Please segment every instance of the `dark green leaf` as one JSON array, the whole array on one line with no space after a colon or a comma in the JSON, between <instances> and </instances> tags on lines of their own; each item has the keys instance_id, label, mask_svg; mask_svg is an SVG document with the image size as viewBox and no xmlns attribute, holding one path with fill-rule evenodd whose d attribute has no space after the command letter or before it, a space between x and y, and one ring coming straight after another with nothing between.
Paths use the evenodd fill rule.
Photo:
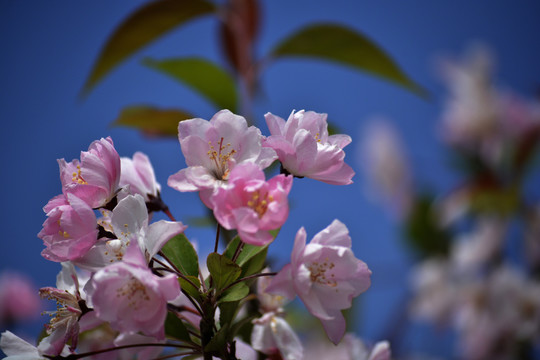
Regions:
<instances>
[{"instance_id":1,"label":"dark green leaf","mask_svg":"<svg viewBox=\"0 0 540 360\"><path fill-rule=\"evenodd\" d=\"M119 116L112 124L114 126L125 126L135 128L140 130L147 135L158 136L177 137L178 133L178 122L188 119L193 118L194 116L184 111L172 109L164 110L146 106L132 106L123 109Z\"/></svg>"},{"instance_id":2,"label":"dark green leaf","mask_svg":"<svg viewBox=\"0 0 540 360\"><path fill-rule=\"evenodd\" d=\"M159 61L147 58L142 62L147 66L161 72L189 86L204 96L210 101L219 109L228 109L235 113L237 104L237 92L234 80L229 74L217 65L202 58L178 58Z\"/></svg>"},{"instance_id":3,"label":"dark green leaf","mask_svg":"<svg viewBox=\"0 0 540 360\"><path fill-rule=\"evenodd\" d=\"M219 304L220 312L220 325L223 327L228 325L226 324L232 324L233 321L236 316L239 309L239 302L237 301L235 302L222 302Z\"/></svg>"},{"instance_id":4,"label":"dark green leaf","mask_svg":"<svg viewBox=\"0 0 540 360\"><path fill-rule=\"evenodd\" d=\"M272 58L295 57L305 57L318 58L350 66L356 69L365 71L397 84L421 96L425 96L426 92L423 88L414 82L405 74L388 54L369 38L355 30L335 24L316 24L304 28L286 39L275 47L271 54Z\"/></svg>"},{"instance_id":5,"label":"dark green leaf","mask_svg":"<svg viewBox=\"0 0 540 360\"><path fill-rule=\"evenodd\" d=\"M219 290L220 290L231 284L233 282L239 277L241 273L241 269L238 265L234 264L231 260L224 256L214 252L210 254L207 259L207 266L211 276L212 276L214 287Z\"/></svg>"},{"instance_id":6,"label":"dark green leaf","mask_svg":"<svg viewBox=\"0 0 540 360\"><path fill-rule=\"evenodd\" d=\"M165 323L165 332L167 336L180 340L185 341L191 341L190 336L184 324L174 313L168 312L167 317Z\"/></svg>"},{"instance_id":7,"label":"dark green leaf","mask_svg":"<svg viewBox=\"0 0 540 360\"><path fill-rule=\"evenodd\" d=\"M229 327L227 323L225 326L220 329L217 333L215 333L210 342L206 345L204 350L207 352L218 352L222 351L227 348L226 343L228 342L229 338Z\"/></svg>"},{"instance_id":8,"label":"dark green leaf","mask_svg":"<svg viewBox=\"0 0 540 360\"><path fill-rule=\"evenodd\" d=\"M407 239L412 248L422 256L448 255L451 238L449 232L440 225L433 208L433 197L429 195L423 195L418 197L409 216L405 225L406 229Z\"/></svg>"},{"instance_id":9,"label":"dark green leaf","mask_svg":"<svg viewBox=\"0 0 540 360\"><path fill-rule=\"evenodd\" d=\"M239 266L242 266L253 257L259 253L267 248L267 246L257 246L248 244L244 244L243 248L238 257L236 261ZM230 259L233 257L235 252L241 241L237 235L228 245L223 255ZM277 237L277 233L280 230L278 229L270 232Z\"/></svg>"},{"instance_id":10,"label":"dark green leaf","mask_svg":"<svg viewBox=\"0 0 540 360\"><path fill-rule=\"evenodd\" d=\"M197 301L201 302L201 295L199 291L200 283L197 277L191 276L185 276L191 281L192 285L189 282L182 278L178 278L179 283L182 290L184 291ZM192 286L193 283L196 287Z\"/></svg>"},{"instance_id":11,"label":"dark green leaf","mask_svg":"<svg viewBox=\"0 0 540 360\"><path fill-rule=\"evenodd\" d=\"M214 4L204 0L161 0L148 2L129 16L112 34L103 48L82 90L82 95L86 95L94 86L116 66L139 50L173 29L195 18L214 12L216 8Z\"/></svg>"},{"instance_id":12,"label":"dark green leaf","mask_svg":"<svg viewBox=\"0 0 540 360\"><path fill-rule=\"evenodd\" d=\"M179 234L172 238L163 246L162 251L173 264L175 266L179 269L182 274L192 276L197 278L198 274L198 256L193 246L185 236L184 234Z\"/></svg>"},{"instance_id":13,"label":"dark green leaf","mask_svg":"<svg viewBox=\"0 0 540 360\"><path fill-rule=\"evenodd\" d=\"M238 301L246 297L249 293L249 288L244 282L240 282L225 291L219 299L218 302L229 302Z\"/></svg>"},{"instance_id":14,"label":"dark green leaf","mask_svg":"<svg viewBox=\"0 0 540 360\"><path fill-rule=\"evenodd\" d=\"M267 254L268 246L264 246L262 250L258 252L243 263L242 267L241 265L242 271L241 276L244 277L249 276L255 274L259 272L264 268L266 260Z\"/></svg>"}]
</instances>

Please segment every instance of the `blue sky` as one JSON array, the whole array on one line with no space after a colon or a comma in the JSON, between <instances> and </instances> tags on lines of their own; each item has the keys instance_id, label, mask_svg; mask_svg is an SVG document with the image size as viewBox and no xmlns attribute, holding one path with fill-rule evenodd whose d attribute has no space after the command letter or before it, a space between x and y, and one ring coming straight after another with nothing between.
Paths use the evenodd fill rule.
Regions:
<instances>
[{"instance_id":1,"label":"blue sky","mask_svg":"<svg viewBox=\"0 0 540 360\"><path fill-rule=\"evenodd\" d=\"M392 313L404 297L408 268L412 260L399 239L399 226L386 210L366 199L363 173L357 151L362 128L373 115L381 115L390 119L403 137L418 182L438 190L448 189L456 181L437 137L438 121L445 90L435 71L436 58L447 55L457 57L473 42L480 41L488 45L497 57L496 73L499 83L525 96L533 96L540 86L540 5L534 1L494 1L490 2L450 1L317 1L298 0L294 1L262 1L263 21L258 54L264 54L289 33L312 22L336 22L347 25L369 36L385 49L413 79L429 90L433 97L427 101L386 82L352 70L318 61L284 60L269 66L263 80L263 95L254 106L263 134L268 134L262 116L268 111L286 118L293 108L326 112L342 131L354 137L348 148L346 160L357 172L353 185L337 187L306 179L293 183L291 216L271 250L278 263L286 263L295 232L303 225L311 237L337 217L349 227L357 256L368 264L373 272L373 286L362 298L361 321L356 328L359 334L375 340L384 334L392 320ZM60 265L44 260L40 255L43 246L37 235L45 218L41 207L61 191L56 158L74 159L95 139L111 135L121 156L130 156L136 151L145 152L154 164L157 176L163 187L163 197L176 217L189 225L189 217L204 215L204 209L195 194L181 194L166 187L166 178L185 165L176 140L157 141L143 137L134 130L109 126L124 106L146 104L164 107L184 107L208 119L216 112L208 103L185 87L141 65L140 60L146 56L161 59L177 56L201 55L223 64L217 41L217 21L209 18L201 19L173 32L147 48L115 70L83 101L77 96L101 47L114 28L143 1L107 1L77 2L62 0L52 2L4 0L0 3L0 118L5 130L0 132L1 180L4 201L1 212L0 270L11 269L27 272L39 287L53 285ZM202 251L211 252L212 232L191 227L186 235L200 244ZM427 345L414 336L409 346L437 353L439 344Z\"/></svg>"}]
</instances>

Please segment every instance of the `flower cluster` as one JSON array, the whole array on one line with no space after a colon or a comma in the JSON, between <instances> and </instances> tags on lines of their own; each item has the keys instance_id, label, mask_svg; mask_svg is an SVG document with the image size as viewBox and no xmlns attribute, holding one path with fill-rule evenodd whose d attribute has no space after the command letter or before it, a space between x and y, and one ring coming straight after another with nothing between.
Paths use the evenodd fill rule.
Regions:
<instances>
[{"instance_id":1,"label":"flower cluster","mask_svg":"<svg viewBox=\"0 0 540 360\"><path fill-rule=\"evenodd\" d=\"M491 76L493 60L484 48L476 47L461 61L446 61L443 66L444 76L449 92L441 119L441 132L443 140L458 167L460 183L441 196L422 190L416 193L411 174L397 138L388 126L373 127L366 138L369 172L385 198L391 198L401 213L408 242L423 259L412 270L413 295L409 308L412 318L418 321L430 321L439 327L450 324L457 333L457 352L461 358L471 360L536 358L540 331L540 250L540 218L538 194L530 189L531 179L536 183L538 172L532 172L540 140L540 107L537 100L528 100L495 86Z\"/></svg>"},{"instance_id":2,"label":"flower cluster","mask_svg":"<svg viewBox=\"0 0 540 360\"><path fill-rule=\"evenodd\" d=\"M300 339L285 319L284 303L298 295L310 313L320 320L329 339L337 345L345 335L345 319L341 311L349 308L353 299L369 288L371 272L365 263L354 256L348 228L337 219L306 244L306 231L301 227L296 237L290 263L276 274L264 269L267 248L289 216L288 198L294 178L308 177L331 184L351 184L354 173L344 161L344 147L352 140L346 135L328 135L326 115L313 112L293 112L287 121L271 114L265 115L271 135L265 138L257 127L247 125L246 119L223 109L209 121L197 118L181 121L178 126L179 142L188 167L170 176L167 184L178 191L197 191L203 203L212 210L218 226L215 249L206 259L206 273L199 267L199 256L185 235L186 226L175 219L161 198L159 185L148 157L138 152L131 158L120 158L110 138L95 141L79 158L70 162L59 160L62 193L49 201L44 208L47 217L39 234L45 246L43 258L63 264L55 287L41 288L40 296L57 302L57 310L49 312L51 320L46 326L46 335L35 348L9 332L3 333L0 344L8 358L99 358L112 352L120 358L154 358L163 351L179 351L165 356L197 355L225 359L256 358L259 351L271 358L302 359L304 351ZM221 255L217 252L220 227L238 232ZM369 358L389 359L388 344L376 346ZM268 179L264 170L278 159L283 172ZM152 221L151 212L164 211L172 221ZM250 297L250 284L258 277L258 293ZM244 327L252 330L249 338L239 336ZM256 298L253 306L246 306Z\"/></svg>"}]
</instances>

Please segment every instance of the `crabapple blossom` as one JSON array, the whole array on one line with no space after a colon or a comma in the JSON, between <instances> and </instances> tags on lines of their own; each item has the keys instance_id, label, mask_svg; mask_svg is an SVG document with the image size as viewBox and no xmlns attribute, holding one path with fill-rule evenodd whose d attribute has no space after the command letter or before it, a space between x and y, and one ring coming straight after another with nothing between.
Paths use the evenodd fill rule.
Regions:
<instances>
[{"instance_id":1,"label":"crabapple blossom","mask_svg":"<svg viewBox=\"0 0 540 360\"><path fill-rule=\"evenodd\" d=\"M362 340L351 333L346 333L342 341L336 346L322 339L315 339L307 344L304 358L307 359L319 360L328 359L351 360L390 360L391 353L390 346L388 341L381 341L376 343L370 350Z\"/></svg>"},{"instance_id":2,"label":"crabapple blossom","mask_svg":"<svg viewBox=\"0 0 540 360\"><path fill-rule=\"evenodd\" d=\"M53 355L51 354L46 354L41 351L35 346L20 338L9 331L4 331L0 337L0 349L8 356L3 359L6 360L45 360L50 359L50 357L46 357L43 355ZM66 346L61 352L62 357L70 354L70 352Z\"/></svg>"},{"instance_id":3,"label":"crabapple blossom","mask_svg":"<svg viewBox=\"0 0 540 360\"><path fill-rule=\"evenodd\" d=\"M404 154L403 147L395 130L387 121L378 119L373 121L366 129L363 138L360 157L369 181L369 188L367 192L368 196L375 194L378 198L391 206L392 210L396 211L397 215L402 217L406 217L411 209L413 201L413 184L408 162Z\"/></svg>"},{"instance_id":4,"label":"crabapple blossom","mask_svg":"<svg viewBox=\"0 0 540 360\"><path fill-rule=\"evenodd\" d=\"M181 121L178 126L178 138L188 167L170 176L167 184L178 191L199 191L202 200L209 208L211 204L209 198L216 189L228 180L231 170L237 165L243 163L253 163L263 169L269 166L276 158L276 154L272 149L260 146L263 138L259 129L253 126L248 127L245 119L226 110L221 110L212 117L209 121L199 118Z\"/></svg>"},{"instance_id":5,"label":"crabapple blossom","mask_svg":"<svg viewBox=\"0 0 540 360\"><path fill-rule=\"evenodd\" d=\"M60 354L65 345L70 341L70 349L74 350L77 346L79 331L80 330L79 321L85 318L88 310L85 300L81 295L78 276L72 264L67 262L62 264L62 271L58 274L56 288L50 287L41 288L39 292L41 297L57 301L57 310L47 313L52 317L50 323L46 325L46 329L48 336L43 339L37 347L43 353L56 355ZM87 280L84 277L80 280Z\"/></svg>"},{"instance_id":6,"label":"crabapple blossom","mask_svg":"<svg viewBox=\"0 0 540 360\"><path fill-rule=\"evenodd\" d=\"M153 167L148 157L144 154L140 152L136 152L133 156L133 159L125 157L121 157L121 173L119 183L121 187L129 186L129 190L131 194L141 194L147 203L152 198L158 197L161 189L160 185L156 180Z\"/></svg>"},{"instance_id":7,"label":"crabapple blossom","mask_svg":"<svg viewBox=\"0 0 540 360\"><path fill-rule=\"evenodd\" d=\"M11 324L17 324L19 321L28 320L39 314L40 309L39 298L36 294L37 290L32 283L29 278L20 273L12 271L3 271L0 275L0 327L5 327L9 328Z\"/></svg>"},{"instance_id":8,"label":"crabapple blossom","mask_svg":"<svg viewBox=\"0 0 540 360\"><path fill-rule=\"evenodd\" d=\"M440 324L445 323L450 319L460 295L461 287L453 272L453 268L447 259L432 257L417 265L411 272L411 284L416 294L411 303L410 310L413 316L419 319L433 321Z\"/></svg>"},{"instance_id":9,"label":"crabapple blossom","mask_svg":"<svg viewBox=\"0 0 540 360\"><path fill-rule=\"evenodd\" d=\"M329 136L327 128L327 114L322 114L311 111L306 112L302 110L297 112L292 112L287 121L270 113L265 114L266 122L271 134L264 142L263 146L269 147L275 150L284 170L298 177L307 177L327 183L338 185L344 185L352 183L354 172L351 167L344 162L345 153L342 149L351 142L351 137L342 134Z\"/></svg>"},{"instance_id":10,"label":"crabapple blossom","mask_svg":"<svg viewBox=\"0 0 540 360\"><path fill-rule=\"evenodd\" d=\"M93 307L97 317L104 321L108 321L114 329L124 333L137 332L160 339L164 339L164 324L167 312L167 302L176 299L180 294L180 289L177 278L173 273L161 277L155 276L148 267L145 259L136 241L132 241L123 257L123 261L114 263L97 271L85 288L93 304Z\"/></svg>"},{"instance_id":11,"label":"crabapple blossom","mask_svg":"<svg viewBox=\"0 0 540 360\"><path fill-rule=\"evenodd\" d=\"M284 296L291 299L298 295L304 303L311 314L320 319L329 338L334 344L338 343L345 333L346 324L341 310L349 308L353 299L369 288L371 272L365 263L355 257L351 249L351 240L347 227L338 220L334 220L329 226L317 234L310 243L306 245L306 232L303 227L297 232L291 258L291 263L285 266L273 279L266 292Z\"/></svg>"},{"instance_id":12,"label":"crabapple blossom","mask_svg":"<svg viewBox=\"0 0 540 360\"><path fill-rule=\"evenodd\" d=\"M257 297L260 303L263 316L253 321L253 328L251 338L251 343L254 349L269 355L279 353L283 359L290 360L299 359L303 359L303 347L298 337L290 326L283 317L284 313L282 307L288 300L282 296L269 294L266 290L272 279L268 277L259 277L257 281Z\"/></svg>"},{"instance_id":13,"label":"crabapple blossom","mask_svg":"<svg viewBox=\"0 0 540 360\"><path fill-rule=\"evenodd\" d=\"M112 139L109 137L102 139L92 142L87 151L81 151L80 160L75 159L68 163L63 159L58 160L63 193L76 195L91 207L96 208L102 207L109 203L115 195L119 185L121 167L120 162L120 158L114 147Z\"/></svg>"},{"instance_id":14,"label":"crabapple blossom","mask_svg":"<svg viewBox=\"0 0 540 360\"><path fill-rule=\"evenodd\" d=\"M300 340L288 323L280 316L274 312L268 312L261 317L253 321L254 324L251 336L251 343L254 349L269 355L279 353L284 360L302 360L303 349Z\"/></svg>"},{"instance_id":15,"label":"crabapple blossom","mask_svg":"<svg viewBox=\"0 0 540 360\"><path fill-rule=\"evenodd\" d=\"M97 222L94 212L88 204L73 194L68 193L66 197L61 196L53 198L44 208L47 213L48 218L43 225L43 229L39 232L38 237L42 239L46 247L42 252L42 256L49 260L59 262L77 259L85 255L92 246L96 243L98 235Z\"/></svg>"},{"instance_id":16,"label":"crabapple blossom","mask_svg":"<svg viewBox=\"0 0 540 360\"><path fill-rule=\"evenodd\" d=\"M287 197L292 185L293 176L277 175L266 182L264 173L257 165L250 163L244 163L236 166L230 173L228 183L218 189L211 198L215 217L220 224L228 230L237 229L240 239L246 243L259 246L266 245L272 241L274 237L268 232L281 227L288 217L288 202Z\"/></svg>"},{"instance_id":17,"label":"crabapple blossom","mask_svg":"<svg viewBox=\"0 0 540 360\"><path fill-rule=\"evenodd\" d=\"M119 201L117 205L112 212L102 211L104 217L99 223L108 231L114 234L118 238L114 239L102 239L82 258L77 261L77 265L90 270L97 270L111 263L122 260L125 252L132 239L136 242L146 258L147 262L159 251L164 244L174 236L183 232L186 227L180 222L174 222L162 220L148 225L149 217L144 199L140 194L129 195Z\"/></svg>"}]
</instances>

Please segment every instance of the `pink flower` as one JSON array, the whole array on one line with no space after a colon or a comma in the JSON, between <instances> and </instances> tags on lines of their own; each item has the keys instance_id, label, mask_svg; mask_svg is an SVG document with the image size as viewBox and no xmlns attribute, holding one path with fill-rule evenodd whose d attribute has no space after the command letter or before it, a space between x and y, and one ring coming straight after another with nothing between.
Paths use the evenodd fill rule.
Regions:
<instances>
[{"instance_id":1,"label":"pink flower","mask_svg":"<svg viewBox=\"0 0 540 360\"><path fill-rule=\"evenodd\" d=\"M253 328L251 336L251 341L253 348L269 355L278 354L285 360L303 359L303 347L298 337L290 326L283 317L284 313L282 307L287 301L283 296L270 294L265 291L272 280L270 277L259 277L257 280L257 297L260 303L263 316L253 321Z\"/></svg>"},{"instance_id":2,"label":"pink flower","mask_svg":"<svg viewBox=\"0 0 540 360\"><path fill-rule=\"evenodd\" d=\"M43 225L43 229L39 232L38 237L42 239L46 247L42 252L43 257L49 260L59 262L77 259L81 257L96 243L98 234L96 217L93 210L87 203L69 192L66 197L54 197L44 208L45 211L49 210L47 214L48 218Z\"/></svg>"},{"instance_id":3,"label":"pink flower","mask_svg":"<svg viewBox=\"0 0 540 360\"><path fill-rule=\"evenodd\" d=\"M124 333L137 332L160 339L164 339L164 324L167 312L167 302L176 299L180 294L180 288L176 277L173 273L162 277L155 276L148 267L144 258L136 242L132 242L128 248L123 260L110 265L95 273L86 290L92 301L96 316L103 321L108 321L114 329Z\"/></svg>"},{"instance_id":4,"label":"pink flower","mask_svg":"<svg viewBox=\"0 0 540 360\"><path fill-rule=\"evenodd\" d=\"M276 158L275 152L271 149L261 147L262 137L259 129L253 126L248 127L245 119L226 110L222 110L214 115L210 121L198 118L181 121L178 127L180 145L188 167L169 177L168 185L179 191L199 191L203 202L210 207L209 198L215 189L227 181L231 171L236 165L243 163L253 163L262 168L268 167Z\"/></svg>"},{"instance_id":5,"label":"pink flower","mask_svg":"<svg viewBox=\"0 0 540 360\"><path fill-rule=\"evenodd\" d=\"M363 139L360 157L369 181L369 188L367 189L367 195L388 204L400 217L406 217L410 213L413 201L414 186L409 164L405 155L404 148L396 131L387 121L379 119L371 123L366 129Z\"/></svg>"},{"instance_id":6,"label":"pink flower","mask_svg":"<svg viewBox=\"0 0 540 360\"><path fill-rule=\"evenodd\" d=\"M316 234L310 244L306 245L306 233L304 228L300 229L296 236L290 264L286 265L274 278L267 290L267 292L284 296L291 299L298 295L304 303L311 314L320 319L329 338L334 344L338 343L344 335L346 325L341 310L351 307L352 299L368 289L370 285L370 278L371 272L365 263L355 257L351 249L351 240L347 227L338 220L334 220L327 228Z\"/></svg>"},{"instance_id":7,"label":"pink flower","mask_svg":"<svg viewBox=\"0 0 540 360\"><path fill-rule=\"evenodd\" d=\"M127 196L121 200L111 213L103 209L104 218L98 221L106 230L113 233L117 238L115 239L101 239L93 248L88 251L84 257L77 260L77 265L88 270L95 271L114 262L122 260L127 248L132 241L136 242L143 253L147 262L161 249L164 244L174 236L183 232L187 226L185 226L180 222L174 222L162 220L148 225L149 218L145 202L141 195L137 194Z\"/></svg>"},{"instance_id":8,"label":"pink flower","mask_svg":"<svg viewBox=\"0 0 540 360\"><path fill-rule=\"evenodd\" d=\"M9 331L5 331L0 334L0 349L8 356L3 359L6 360L46 360L50 358L43 356L43 352L37 348L26 341L20 338ZM68 356L70 353L66 346L61 353L62 356Z\"/></svg>"},{"instance_id":9,"label":"pink flower","mask_svg":"<svg viewBox=\"0 0 540 360\"><path fill-rule=\"evenodd\" d=\"M265 114L265 118L271 134L265 141L263 145L275 150L284 170L298 177L306 177L337 185L344 185L352 183L354 172L344 161L345 154L342 149L352 141L348 135L328 135L327 124L327 114L321 114L302 110L298 112L292 112L287 121L270 113Z\"/></svg>"},{"instance_id":10,"label":"pink flower","mask_svg":"<svg viewBox=\"0 0 540 360\"><path fill-rule=\"evenodd\" d=\"M280 354L284 360L302 360L303 348L298 337L288 323L280 316L274 312L270 312L264 314L261 318L254 320L254 324L251 336L251 343L254 349L269 355L276 354Z\"/></svg>"},{"instance_id":11,"label":"pink flower","mask_svg":"<svg viewBox=\"0 0 540 360\"><path fill-rule=\"evenodd\" d=\"M57 277L57 288L51 287L41 288L39 292L41 297L57 301L57 311L48 312L52 318L46 328L48 336L43 339L38 346L38 350L43 353L57 355L61 353L67 343L70 342L70 350L74 350L77 346L79 331L79 321L84 314L85 316L86 305L81 308L81 304L86 304L81 294L79 290L79 280L72 263L62 263L62 270Z\"/></svg>"},{"instance_id":12,"label":"pink flower","mask_svg":"<svg viewBox=\"0 0 540 360\"><path fill-rule=\"evenodd\" d=\"M74 194L93 208L103 207L114 197L119 185L120 175L120 158L114 147L112 139L110 137L95 141L90 145L88 151L81 152L80 161L75 159L68 163L63 159L58 160L62 185L63 194Z\"/></svg>"},{"instance_id":13,"label":"pink flower","mask_svg":"<svg viewBox=\"0 0 540 360\"><path fill-rule=\"evenodd\" d=\"M19 321L28 320L39 314L40 308L39 298L37 292L30 280L22 274L11 271L5 271L0 274L0 328L10 324L17 324Z\"/></svg>"},{"instance_id":14,"label":"pink flower","mask_svg":"<svg viewBox=\"0 0 540 360\"><path fill-rule=\"evenodd\" d=\"M133 156L133 159L125 157L121 157L121 165L120 186L123 187L129 185L130 194L141 194L147 203L150 199L150 197L157 198L161 188L159 183L157 183L152 165L146 155L140 152L136 152Z\"/></svg>"},{"instance_id":15,"label":"pink flower","mask_svg":"<svg viewBox=\"0 0 540 360\"><path fill-rule=\"evenodd\" d=\"M281 227L288 217L288 202L287 197L292 185L293 176L278 175L266 182L264 173L256 164L246 163L238 165L231 171L227 185L220 187L211 199L215 216L219 223L227 229L237 229L242 241L249 244L261 246L269 243L274 239L268 231Z\"/></svg>"},{"instance_id":16,"label":"pink flower","mask_svg":"<svg viewBox=\"0 0 540 360\"><path fill-rule=\"evenodd\" d=\"M372 348L368 348L363 340L348 332L340 344L336 346L322 339L315 339L307 344L306 349L305 359L311 359L315 360L324 359L355 360L390 360L391 356L390 346L388 341L381 341L376 343Z\"/></svg>"}]
</instances>

